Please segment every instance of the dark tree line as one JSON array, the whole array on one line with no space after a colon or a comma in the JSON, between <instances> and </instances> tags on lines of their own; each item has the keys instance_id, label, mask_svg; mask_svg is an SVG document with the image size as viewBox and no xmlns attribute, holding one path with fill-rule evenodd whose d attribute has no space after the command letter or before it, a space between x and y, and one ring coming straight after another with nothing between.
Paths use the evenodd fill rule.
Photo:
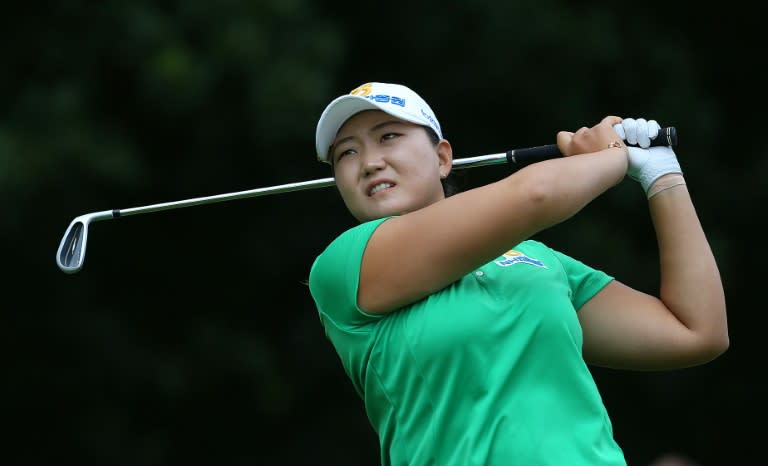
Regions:
<instances>
[{"instance_id":1,"label":"dark tree line","mask_svg":"<svg viewBox=\"0 0 768 466\"><path fill-rule=\"evenodd\" d=\"M608 114L654 118L679 130L678 155L724 276L730 316L732 349L709 365L662 374L594 370L630 464L645 465L665 451L682 451L708 466L742 464L758 456L758 441L743 421L765 407L759 374L762 266L768 258L762 238L767 192L762 105L766 75L752 51L764 44L757 17L739 8L715 11L680 3L653 8L592 1L487 2L462 0L449 5L433 0L405 5L300 0L200 1L109 0L14 4L0 18L0 212L4 265L2 417L7 435L0 462L9 465L136 465L377 464L378 446L359 401L323 335L305 282L313 256L353 220L331 188L135 216L91 225L84 270L70 276L57 269L53 256L67 225L77 215L327 177L331 173L313 157L315 121L328 101L366 81L402 82L417 90L432 104L459 158L554 142L556 131L592 125ZM540 235L542 239L642 289L656 290L655 244L644 200L636 185L626 181L592 204L576 217ZM486 166L461 173L459 183L469 187L500 178L510 169Z\"/></svg>"}]
</instances>

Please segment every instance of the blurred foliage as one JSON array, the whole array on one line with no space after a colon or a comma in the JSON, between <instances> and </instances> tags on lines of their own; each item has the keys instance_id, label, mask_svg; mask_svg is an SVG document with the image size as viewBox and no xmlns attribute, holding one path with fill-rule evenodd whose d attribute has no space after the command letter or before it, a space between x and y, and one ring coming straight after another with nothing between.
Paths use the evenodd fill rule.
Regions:
<instances>
[{"instance_id":1,"label":"blurred foliage","mask_svg":"<svg viewBox=\"0 0 768 466\"><path fill-rule=\"evenodd\" d=\"M721 266L731 313L732 350L710 365L668 373L595 372L630 464L642 465L666 450L686 451L707 466L739 463L732 456L752 457L758 443L750 441L735 413L753 411L762 400L752 367L760 350L749 348L757 330L742 310L752 305L766 251L758 235L764 218L766 161L760 110L766 74L748 50L763 43L757 18L736 7L724 11L673 3L652 7L600 1L429 1L367 6L349 2L297 0L74 1L39 4L15 3L1 16L0 123L0 232L8 279L1 331L4 352L3 417L9 430L3 465L377 464L377 443L359 402L322 333L305 281L311 261L330 239L353 222L332 189L275 196L92 224L85 269L69 277L55 267L54 254L66 226L77 215L330 176L314 158L314 126L327 101L367 81L403 82L418 91L432 104L459 158L554 142L556 131L593 125L606 114L651 117L678 128L681 142L678 152L694 199ZM639 188L628 181L600 198L573 219L541 234L541 239L649 292L658 286L653 233ZM459 178L467 188L507 174L498 167L463 172Z\"/></svg>"}]
</instances>

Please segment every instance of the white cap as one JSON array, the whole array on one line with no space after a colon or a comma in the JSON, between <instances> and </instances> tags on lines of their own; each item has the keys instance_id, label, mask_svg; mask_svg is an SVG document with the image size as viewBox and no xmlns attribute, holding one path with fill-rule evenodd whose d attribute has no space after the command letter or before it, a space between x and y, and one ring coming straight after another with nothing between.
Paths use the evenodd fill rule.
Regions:
<instances>
[{"instance_id":1,"label":"white cap","mask_svg":"<svg viewBox=\"0 0 768 466\"><path fill-rule=\"evenodd\" d=\"M415 124L427 126L434 130L439 138L442 138L440 124L428 104L414 91L402 85L376 82L371 82L360 86L353 90L349 94L338 97L326 107L319 120L316 131L316 150L318 161L329 163L329 149L339 130L350 117L364 110L381 110L395 117Z\"/></svg>"}]
</instances>

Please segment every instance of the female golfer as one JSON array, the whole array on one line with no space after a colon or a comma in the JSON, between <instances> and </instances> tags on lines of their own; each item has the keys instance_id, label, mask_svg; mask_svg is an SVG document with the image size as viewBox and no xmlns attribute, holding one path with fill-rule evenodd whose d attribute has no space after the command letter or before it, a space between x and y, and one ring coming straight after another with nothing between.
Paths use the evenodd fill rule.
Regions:
<instances>
[{"instance_id":1,"label":"female golfer","mask_svg":"<svg viewBox=\"0 0 768 466\"><path fill-rule=\"evenodd\" d=\"M571 466L626 465L623 451L613 438L611 421L587 365L637 370L661 370L705 364L725 351L729 344L724 295L718 269L686 187L678 161L671 147L648 147L659 128L655 121L607 116L596 125L555 135L563 157L532 164L497 182L446 197L441 181L450 173L453 153L430 106L406 86L373 82L331 101L317 124L316 148L319 161L330 163L341 198L359 224L338 236L314 261L308 282L325 332L362 400L368 417L379 438L382 465L490 466L535 465ZM568 219L601 194L628 176L642 184L657 236L660 261L660 292L658 297L634 289L609 275L530 238L536 233ZM627 148L625 141L641 147Z\"/></svg>"}]
</instances>

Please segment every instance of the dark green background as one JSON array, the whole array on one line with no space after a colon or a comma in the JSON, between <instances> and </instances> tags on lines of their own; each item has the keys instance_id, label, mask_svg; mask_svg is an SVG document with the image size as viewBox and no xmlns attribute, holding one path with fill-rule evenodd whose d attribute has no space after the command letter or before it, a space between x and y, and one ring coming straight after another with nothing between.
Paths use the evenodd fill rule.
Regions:
<instances>
[{"instance_id":1,"label":"dark green background","mask_svg":"<svg viewBox=\"0 0 768 466\"><path fill-rule=\"evenodd\" d=\"M70 276L57 269L54 256L68 223L78 215L327 177L331 174L314 156L314 126L327 101L369 80L406 83L430 102L459 158L554 142L556 131L593 125L607 114L652 118L679 129L678 155L725 281L732 345L727 353L709 365L657 374L593 369L630 465L645 465L665 451L682 451L707 466L752 464L759 459L765 390L761 375L765 355L762 300L767 256L761 229L766 213L765 87L763 22L753 10L733 2L713 8L687 2L655 4L583 1L361 3L300 0L200 1L107 0L100 2L17 2L0 16L0 218L3 265L1 418L5 433L0 462L5 465L375 465L379 449L360 403L323 334L305 281L312 260L335 235L354 223L332 188L155 213L92 224L84 270ZM570 220L538 236L542 240L641 289L654 292L657 285L655 242L642 192L628 179ZM510 168L500 165L463 171L459 180L468 188L506 176Z\"/></svg>"}]
</instances>

